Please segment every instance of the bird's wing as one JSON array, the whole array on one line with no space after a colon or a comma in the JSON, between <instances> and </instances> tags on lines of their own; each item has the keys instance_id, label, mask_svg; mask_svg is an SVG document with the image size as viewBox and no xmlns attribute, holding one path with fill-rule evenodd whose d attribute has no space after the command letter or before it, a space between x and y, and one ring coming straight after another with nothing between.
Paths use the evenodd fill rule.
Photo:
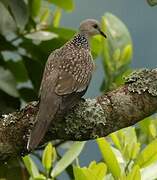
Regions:
<instances>
[{"instance_id":1,"label":"bird's wing","mask_svg":"<svg viewBox=\"0 0 157 180\"><path fill-rule=\"evenodd\" d=\"M90 61L91 61L91 57L89 54L88 59L89 57L89 64L87 66L83 67L80 66L76 67L75 66L70 69L72 70L61 69L61 71L59 71L58 78L56 85L56 86L55 90L56 94L61 95L65 95L70 94L76 92L81 92L85 90L88 86L91 79L91 78L92 73L93 65Z\"/></svg>"},{"instance_id":2,"label":"bird's wing","mask_svg":"<svg viewBox=\"0 0 157 180\"><path fill-rule=\"evenodd\" d=\"M89 84L91 77L90 73L86 80L83 82L78 82L72 75L67 72L62 72L61 74L62 78L60 80L59 78L56 85L55 92L59 95L65 95L70 94L74 92L80 92L86 89Z\"/></svg>"},{"instance_id":3,"label":"bird's wing","mask_svg":"<svg viewBox=\"0 0 157 180\"><path fill-rule=\"evenodd\" d=\"M76 61L76 55L71 52L73 51L68 52L68 54L64 54L63 56L62 52L65 51L61 48L56 50L51 53L46 64L41 85L39 94L42 94L42 89L46 89L46 87L44 88L43 86L49 77L49 76L53 78L52 76L52 72L55 71L58 73L57 80L56 78L55 90L56 94L61 95L66 95L70 94L74 92L80 92L85 90L88 86L91 79L92 72L94 67L92 62L92 58L91 54L86 52L87 51L83 51L81 52L85 55L80 56L78 62L79 60L80 64ZM85 60L82 58L86 58Z\"/></svg>"}]
</instances>

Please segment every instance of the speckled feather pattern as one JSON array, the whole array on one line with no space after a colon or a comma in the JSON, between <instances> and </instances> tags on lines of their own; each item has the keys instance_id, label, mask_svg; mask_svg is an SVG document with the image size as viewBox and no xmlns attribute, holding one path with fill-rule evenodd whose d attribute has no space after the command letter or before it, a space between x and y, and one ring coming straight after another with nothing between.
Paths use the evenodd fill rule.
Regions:
<instances>
[{"instance_id":1,"label":"speckled feather pattern","mask_svg":"<svg viewBox=\"0 0 157 180\"><path fill-rule=\"evenodd\" d=\"M58 79L55 86L55 90L59 95L71 93L74 91L78 92L84 90L88 85L91 78L92 73L94 66L88 43L88 40L86 36L81 34L78 34L74 36L74 37L71 41L67 42L64 46L59 49L55 50L49 57L46 66L41 86L41 90L40 92L42 95L42 90L44 91L45 88L47 88L46 82L53 72L53 71L57 71L58 75ZM66 86L66 82L67 80L68 87L64 87Z\"/></svg>"}]
</instances>

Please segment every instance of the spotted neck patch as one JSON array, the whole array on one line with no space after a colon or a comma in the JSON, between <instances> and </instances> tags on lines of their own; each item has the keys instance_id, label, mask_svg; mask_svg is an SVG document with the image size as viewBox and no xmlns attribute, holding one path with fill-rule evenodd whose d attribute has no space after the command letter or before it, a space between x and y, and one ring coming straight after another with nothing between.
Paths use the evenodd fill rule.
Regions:
<instances>
[{"instance_id":1,"label":"spotted neck patch","mask_svg":"<svg viewBox=\"0 0 157 180\"><path fill-rule=\"evenodd\" d=\"M88 39L86 35L84 34L77 33L79 34L75 35L73 39L72 40L72 44L76 45L74 46L82 47L88 49L89 48Z\"/></svg>"}]
</instances>

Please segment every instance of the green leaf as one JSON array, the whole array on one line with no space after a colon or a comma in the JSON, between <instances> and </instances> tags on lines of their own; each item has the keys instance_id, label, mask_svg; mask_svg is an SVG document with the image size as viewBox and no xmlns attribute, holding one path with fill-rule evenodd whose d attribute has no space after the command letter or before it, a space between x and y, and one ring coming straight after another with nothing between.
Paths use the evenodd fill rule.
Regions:
<instances>
[{"instance_id":1,"label":"green leaf","mask_svg":"<svg viewBox=\"0 0 157 180\"><path fill-rule=\"evenodd\" d=\"M123 144L122 152L124 156L127 160L134 159L137 155L140 149L140 143L137 142L137 138L135 128L133 127L130 127L126 128L124 130L120 130L121 134L120 137L123 133L123 140L121 142L122 146ZM120 133L118 132L117 132L118 134Z\"/></svg>"},{"instance_id":2,"label":"green leaf","mask_svg":"<svg viewBox=\"0 0 157 180\"><path fill-rule=\"evenodd\" d=\"M63 0L50 0L48 1L64 9L65 10L70 11L74 10L74 4L73 0L65 0L67 1Z\"/></svg>"},{"instance_id":3,"label":"green leaf","mask_svg":"<svg viewBox=\"0 0 157 180\"><path fill-rule=\"evenodd\" d=\"M157 177L157 162L153 164L151 164L151 165L141 169L141 179L144 180L155 180Z\"/></svg>"},{"instance_id":4,"label":"green leaf","mask_svg":"<svg viewBox=\"0 0 157 180\"><path fill-rule=\"evenodd\" d=\"M37 32L33 32L29 34L25 35L26 38L34 40L45 41L55 38L59 37L58 36L57 34L51 32L45 31L35 31Z\"/></svg>"},{"instance_id":5,"label":"green leaf","mask_svg":"<svg viewBox=\"0 0 157 180\"><path fill-rule=\"evenodd\" d=\"M0 2L0 17L4 17L2 18L0 18L0 33L4 35L8 35L8 33L12 33L12 32L16 31L17 27L15 22L13 18L9 12L4 5L4 4L1 3L1 0ZM5 48L5 47L3 47L3 43L0 43L1 44L0 47L1 45L0 49L1 51L1 48ZM4 41L4 46L5 46L6 45ZM1 38L0 36L0 40L1 42Z\"/></svg>"},{"instance_id":6,"label":"green leaf","mask_svg":"<svg viewBox=\"0 0 157 180\"><path fill-rule=\"evenodd\" d=\"M40 174L40 175L32 179L35 180L49 180L42 174Z\"/></svg>"},{"instance_id":7,"label":"green leaf","mask_svg":"<svg viewBox=\"0 0 157 180\"><path fill-rule=\"evenodd\" d=\"M129 127L114 133L110 135L111 138L114 143L114 144L121 152L125 158L126 160L135 159L138 153L139 153L140 147L140 143L137 142L137 138L135 128L133 127Z\"/></svg>"},{"instance_id":8,"label":"green leaf","mask_svg":"<svg viewBox=\"0 0 157 180\"><path fill-rule=\"evenodd\" d=\"M23 60L28 73L30 79L33 85L36 92L38 92L40 85L41 79L42 77L43 67L40 62L37 61L33 59L31 59L25 56L23 56ZM39 53L40 55L40 52Z\"/></svg>"},{"instance_id":9,"label":"green leaf","mask_svg":"<svg viewBox=\"0 0 157 180\"><path fill-rule=\"evenodd\" d=\"M41 4L41 0L29 0L29 4L32 17L34 17L38 16L39 12L40 12Z\"/></svg>"},{"instance_id":10,"label":"green leaf","mask_svg":"<svg viewBox=\"0 0 157 180\"><path fill-rule=\"evenodd\" d=\"M16 62L12 60L10 60L6 62L7 64L7 66L10 70L14 76L17 82L23 82L28 81L28 76L27 71L22 60L16 61Z\"/></svg>"},{"instance_id":11,"label":"green leaf","mask_svg":"<svg viewBox=\"0 0 157 180\"><path fill-rule=\"evenodd\" d=\"M126 180L141 180L141 178L140 169L138 165L135 165L131 171L127 176Z\"/></svg>"},{"instance_id":12,"label":"green leaf","mask_svg":"<svg viewBox=\"0 0 157 180\"><path fill-rule=\"evenodd\" d=\"M7 51L5 50L16 51L17 50L15 46L14 46L8 41L6 39L3 35L0 34L0 51ZM1 6L0 8L1 10ZM2 26L2 25L1 24L1 26Z\"/></svg>"},{"instance_id":13,"label":"green leaf","mask_svg":"<svg viewBox=\"0 0 157 180\"><path fill-rule=\"evenodd\" d=\"M88 170L88 169L84 167L85 168L81 168L79 167L73 166L73 171L75 179L76 180L89 180L90 176L90 175L87 170Z\"/></svg>"},{"instance_id":14,"label":"green leaf","mask_svg":"<svg viewBox=\"0 0 157 180\"><path fill-rule=\"evenodd\" d=\"M107 170L107 165L106 167L105 163L101 162L97 164L96 163L95 161L92 161L89 166L90 171L91 169L91 175L92 173L95 180L100 179L98 180L103 180L106 174Z\"/></svg>"},{"instance_id":15,"label":"green leaf","mask_svg":"<svg viewBox=\"0 0 157 180\"><path fill-rule=\"evenodd\" d=\"M73 36L76 32L76 31L72 29L64 28L58 27L60 28L56 28L52 27L54 28L50 28L50 32L51 31L57 34L60 38L64 38L64 39L68 40L73 37Z\"/></svg>"},{"instance_id":16,"label":"green leaf","mask_svg":"<svg viewBox=\"0 0 157 180\"><path fill-rule=\"evenodd\" d=\"M28 20L28 11L27 6L24 0L0 0L6 7L9 11L11 15L12 15L16 22L18 27L20 27L22 30L26 24Z\"/></svg>"},{"instance_id":17,"label":"green leaf","mask_svg":"<svg viewBox=\"0 0 157 180\"><path fill-rule=\"evenodd\" d=\"M44 167L48 172L52 166L52 162L55 160L56 154L55 148L53 147L51 143L48 143L48 144L45 148L43 152L42 159L42 163Z\"/></svg>"},{"instance_id":18,"label":"green leaf","mask_svg":"<svg viewBox=\"0 0 157 180\"><path fill-rule=\"evenodd\" d=\"M6 70L1 67L0 68L0 89L7 93L8 94L14 97L18 97L19 95L19 94L16 88L16 82L13 76L9 70Z\"/></svg>"},{"instance_id":19,"label":"green leaf","mask_svg":"<svg viewBox=\"0 0 157 180\"><path fill-rule=\"evenodd\" d=\"M121 61L124 63L129 62L127 61L131 60L133 52L131 51L133 51L132 46L133 45L129 44L125 46L123 50L121 55L120 60Z\"/></svg>"},{"instance_id":20,"label":"green leaf","mask_svg":"<svg viewBox=\"0 0 157 180\"><path fill-rule=\"evenodd\" d=\"M44 23L48 20L50 13L50 9L46 9L42 14L40 18L40 22L42 23Z\"/></svg>"},{"instance_id":21,"label":"green leaf","mask_svg":"<svg viewBox=\"0 0 157 180\"><path fill-rule=\"evenodd\" d=\"M92 54L94 58L95 58L100 55L101 49L102 51L101 37L99 34L97 37L96 35L93 39L92 37L91 44Z\"/></svg>"},{"instance_id":22,"label":"green leaf","mask_svg":"<svg viewBox=\"0 0 157 180\"><path fill-rule=\"evenodd\" d=\"M153 6L157 5L157 0L147 0L148 4L152 6Z\"/></svg>"},{"instance_id":23,"label":"green leaf","mask_svg":"<svg viewBox=\"0 0 157 180\"><path fill-rule=\"evenodd\" d=\"M39 176L39 172L37 167L29 155L28 155L24 157L23 156L23 161L30 175L34 178Z\"/></svg>"},{"instance_id":24,"label":"green leaf","mask_svg":"<svg viewBox=\"0 0 157 180\"><path fill-rule=\"evenodd\" d=\"M57 163L53 170L52 169L51 175L52 177L56 177L58 175L68 167L79 155L83 149L83 148L85 144L85 142L75 142L70 148Z\"/></svg>"},{"instance_id":25,"label":"green leaf","mask_svg":"<svg viewBox=\"0 0 157 180\"><path fill-rule=\"evenodd\" d=\"M129 156L130 154L129 158L131 159L135 159L137 156L140 150L140 143L132 143L131 147L128 148L132 149L130 151L130 153Z\"/></svg>"},{"instance_id":26,"label":"green leaf","mask_svg":"<svg viewBox=\"0 0 157 180\"><path fill-rule=\"evenodd\" d=\"M21 88L20 87L19 92L20 96L23 100L27 102L34 101L36 99L38 99L38 95L37 92L34 91L34 89L27 87L29 88L23 88L25 87Z\"/></svg>"},{"instance_id":27,"label":"green leaf","mask_svg":"<svg viewBox=\"0 0 157 180\"><path fill-rule=\"evenodd\" d=\"M110 13L105 13L105 14L102 18L102 29L107 35L107 39L103 39L101 45L102 43L102 50L103 64L105 75L105 80L102 85L102 90L106 90L107 91L115 88L123 82L120 80L123 74L128 70L128 66L130 62L132 55L132 42L130 34L127 28L123 22L118 18L112 14Z\"/></svg>"},{"instance_id":28,"label":"green leaf","mask_svg":"<svg viewBox=\"0 0 157 180\"><path fill-rule=\"evenodd\" d=\"M105 138L100 138L96 140L98 144L100 150L102 154L103 158L107 165L110 171L115 178L115 179L119 179L117 178L120 177L121 173L120 165L119 165L116 157L111 148L109 143L107 142Z\"/></svg>"},{"instance_id":29,"label":"green leaf","mask_svg":"<svg viewBox=\"0 0 157 180\"><path fill-rule=\"evenodd\" d=\"M121 144L117 135L117 133L113 133L109 135L111 138L114 144L117 149L121 150Z\"/></svg>"},{"instance_id":30,"label":"green leaf","mask_svg":"<svg viewBox=\"0 0 157 180\"><path fill-rule=\"evenodd\" d=\"M150 117L148 117L143 120L140 122L139 123L140 126L139 131L140 131L139 135L140 135L139 137L143 144L145 144L146 142L146 144L155 139L157 135L157 128L156 130L157 124L156 117L152 116Z\"/></svg>"},{"instance_id":31,"label":"green leaf","mask_svg":"<svg viewBox=\"0 0 157 180\"><path fill-rule=\"evenodd\" d=\"M138 156L135 163L137 164L142 168L147 166L155 162L156 160L157 162L157 147L156 149L157 145L157 139L156 139L153 141L145 147L142 151Z\"/></svg>"},{"instance_id":32,"label":"green leaf","mask_svg":"<svg viewBox=\"0 0 157 180\"><path fill-rule=\"evenodd\" d=\"M147 134L145 135L149 136L149 126L151 122L152 118L153 117L148 117L143 120L139 122L140 128L140 132L141 130L142 134Z\"/></svg>"},{"instance_id":33,"label":"green leaf","mask_svg":"<svg viewBox=\"0 0 157 180\"><path fill-rule=\"evenodd\" d=\"M149 130L151 137L155 138L157 134L156 129L155 123L154 125L152 121L149 126Z\"/></svg>"},{"instance_id":34,"label":"green leaf","mask_svg":"<svg viewBox=\"0 0 157 180\"><path fill-rule=\"evenodd\" d=\"M114 61L119 61L121 53L120 49L118 48L116 49L115 50L113 53L112 58Z\"/></svg>"},{"instance_id":35,"label":"green leaf","mask_svg":"<svg viewBox=\"0 0 157 180\"><path fill-rule=\"evenodd\" d=\"M96 162L94 161L92 161L87 169L87 167L80 168L80 167L73 166L73 169L75 180L104 180L106 174L107 168L105 164L101 162L101 163L96 164Z\"/></svg>"},{"instance_id":36,"label":"green leaf","mask_svg":"<svg viewBox=\"0 0 157 180\"><path fill-rule=\"evenodd\" d=\"M129 45L133 43L132 42L130 34L127 28L123 22L117 17L114 15L110 13L105 13L104 18L105 23L107 27L107 37L109 45L112 49L113 51L118 48L120 48L120 50L121 50L127 46L125 45ZM113 54L112 51L111 54Z\"/></svg>"},{"instance_id":37,"label":"green leaf","mask_svg":"<svg viewBox=\"0 0 157 180\"><path fill-rule=\"evenodd\" d=\"M59 8L57 8L54 13L53 18L53 26L55 27L59 27L61 16L62 10Z\"/></svg>"}]
</instances>

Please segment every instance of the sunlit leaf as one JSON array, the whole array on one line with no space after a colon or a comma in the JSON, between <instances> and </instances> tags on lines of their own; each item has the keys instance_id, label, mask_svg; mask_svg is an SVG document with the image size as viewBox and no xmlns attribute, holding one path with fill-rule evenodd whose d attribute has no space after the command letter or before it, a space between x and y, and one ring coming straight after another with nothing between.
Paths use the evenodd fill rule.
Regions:
<instances>
[{"instance_id":1,"label":"sunlit leaf","mask_svg":"<svg viewBox=\"0 0 157 180\"><path fill-rule=\"evenodd\" d=\"M119 164L125 164L125 161L122 154L120 150L116 149L118 148L111 147L113 152L114 153Z\"/></svg>"},{"instance_id":2,"label":"sunlit leaf","mask_svg":"<svg viewBox=\"0 0 157 180\"><path fill-rule=\"evenodd\" d=\"M14 97L18 97L19 95L19 94L16 88L16 82L13 76L9 70L6 70L1 67L0 68L0 89L7 93L8 94Z\"/></svg>"},{"instance_id":3,"label":"sunlit leaf","mask_svg":"<svg viewBox=\"0 0 157 180\"><path fill-rule=\"evenodd\" d=\"M50 14L50 10L48 9L46 9L42 14L40 17L40 21L41 23L45 23L48 19Z\"/></svg>"},{"instance_id":4,"label":"sunlit leaf","mask_svg":"<svg viewBox=\"0 0 157 180\"><path fill-rule=\"evenodd\" d=\"M138 165L135 165L131 171L132 172L129 172L128 176L127 174L127 179L125 180L141 180L141 178L140 169Z\"/></svg>"},{"instance_id":5,"label":"sunlit leaf","mask_svg":"<svg viewBox=\"0 0 157 180\"><path fill-rule=\"evenodd\" d=\"M85 144L85 142L75 142L70 148L57 163L53 170L52 169L51 175L52 177L56 177L58 175L72 163L79 155L83 149L83 148Z\"/></svg>"},{"instance_id":6,"label":"sunlit leaf","mask_svg":"<svg viewBox=\"0 0 157 180\"><path fill-rule=\"evenodd\" d=\"M40 174L40 175L32 179L35 180L48 180L47 177L46 177L42 174Z\"/></svg>"},{"instance_id":7,"label":"sunlit leaf","mask_svg":"<svg viewBox=\"0 0 157 180\"><path fill-rule=\"evenodd\" d=\"M123 50L121 55L120 60L121 61L125 63L130 60L131 60L133 52L132 53L133 49L132 51L132 46L133 45L129 44L125 46Z\"/></svg>"},{"instance_id":8,"label":"sunlit leaf","mask_svg":"<svg viewBox=\"0 0 157 180\"><path fill-rule=\"evenodd\" d=\"M139 130L141 131L140 135L145 136L147 137L145 138L149 138L149 127L151 123L152 118L150 117L148 117L143 120L139 122L140 129Z\"/></svg>"},{"instance_id":9,"label":"sunlit leaf","mask_svg":"<svg viewBox=\"0 0 157 180\"><path fill-rule=\"evenodd\" d=\"M62 10L59 8L57 8L54 13L53 18L53 25L54 27L58 27L60 23L61 16Z\"/></svg>"},{"instance_id":10,"label":"sunlit leaf","mask_svg":"<svg viewBox=\"0 0 157 180\"><path fill-rule=\"evenodd\" d=\"M130 128L126 128L122 130L116 132L110 135L111 138L114 143L114 144L121 152L125 158L126 160L135 159L137 155L139 152L140 148L140 144L137 140L136 132L134 127L128 127Z\"/></svg>"},{"instance_id":11,"label":"sunlit leaf","mask_svg":"<svg viewBox=\"0 0 157 180\"><path fill-rule=\"evenodd\" d=\"M90 177L91 179L89 172L88 174L88 169L86 167L82 168L74 166L73 168L73 172L74 174L75 180L90 180Z\"/></svg>"},{"instance_id":12,"label":"sunlit leaf","mask_svg":"<svg viewBox=\"0 0 157 180\"><path fill-rule=\"evenodd\" d=\"M56 155L55 148L51 145L53 144L49 143L48 144L44 150L43 152L42 159L42 163L45 168L45 169L49 171L52 166L53 161L55 160Z\"/></svg>"},{"instance_id":13,"label":"sunlit leaf","mask_svg":"<svg viewBox=\"0 0 157 180\"><path fill-rule=\"evenodd\" d=\"M34 178L38 176L39 176L39 172L37 167L35 163L33 161L29 155L28 155L24 157L23 156L23 161L30 175Z\"/></svg>"},{"instance_id":14,"label":"sunlit leaf","mask_svg":"<svg viewBox=\"0 0 157 180\"><path fill-rule=\"evenodd\" d=\"M90 169L92 173L90 173L94 175L92 176L96 179L95 180L99 179L100 180L102 179L103 180L106 174L107 170L107 166L102 162L101 162L97 164L96 163L95 161L92 161L89 166L89 170Z\"/></svg>"},{"instance_id":15,"label":"sunlit leaf","mask_svg":"<svg viewBox=\"0 0 157 180\"><path fill-rule=\"evenodd\" d=\"M121 145L119 139L117 135L117 133L114 133L110 134L110 136L113 142L116 147L116 148L120 150L121 149Z\"/></svg>"},{"instance_id":16,"label":"sunlit leaf","mask_svg":"<svg viewBox=\"0 0 157 180\"><path fill-rule=\"evenodd\" d=\"M74 166L73 168L75 180L104 180L106 174L107 168L107 166L103 163L101 162L97 164L96 163L95 161L92 161L87 169L87 167L78 167Z\"/></svg>"},{"instance_id":17,"label":"sunlit leaf","mask_svg":"<svg viewBox=\"0 0 157 180\"><path fill-rule=\"evenodd\" d=\"M155 138L157 134L156 129L155 123L154 125L152 121L149 126L149 130L151 137Z\"/></svg>"},{"instance_id":18,"label":"sunlit leaf","mask_svg":"<svg viewBox=\"0 0 157 180\"><path fill-rule=\"evenodd\" d=\"M101 37L102 36L97 35L99 36L94 36L96 37L92 38L91 43L91 48L93 57L95 58L100 55L100 53L102 50Z\"/></svg>"},{"instance_id":19,"label":"sunlit leaf","mask_svg":"<svg viewBox=\"0 0 157 180\"><path fill-rule=\"evenodd\" d=\"M102 39L102 57L104 70L105 74L105 78L103 83L101 89L107 91L115 88L123 83L122 77L125 72L128 71L128 66L130 62L132 55L132 42L130 34L127 28L123 22L117 17L114 15L110 13L105 13L105 14L102 18L102 27L103 31L107 34L107 38L106 40Z\"/></svg>"},{"instance_id":20,"label":"sunlit leaf","mask_svg":"<svg viewBox=\"0 0 157 180\"><path fill-rule=\"evenodd\" d=\"M156 161L157 161L157 147L156 149L157 145L157 139L156 139L153 141L145 147L142 151L138 156L136 160L136 164L137 164L141 167L145 167L151 164Z\"/></svg>"},{"instance_id":21,"label":"sunlit leaf","mask_svg":"<svg viewBox=\"0 0 157 180\"><path fill-rule=\"evenodd\" d=\"M133 127L130 127L126 128L124 130L120 130L122 134L123 132L123 140L122 145L123 143L123 149L122 151L124 156L127 160L134 159L137 155L140 149L140 143L137 142L137 138L135 128Z\"/></svg>"},{"instance_id":22,"label":"sunlit leaf","mask_svg":"<svg viewBox=\"0 0 157 180\"><path fill-rule=\"evenodd\" d=\"M121 52L119 48L117 48L113 53L112 57L114 61L118 61L120 58Z\"/></svg>"},{"instance_id":23,"label":"sunlit leaf","mask_svg":"<svg viewBox=\"0 0 157 180\"><path fill-rule=\"evenodd\" d=\"M153 163L155 164L151 164L151 165L141 169L141 179L144 180L155 180L157 177L157 162Z\"/></svg>"},{"instance_id":24,"label":"sunlit leaf","mask_svg":"<svg viewBox=\"0 0 157 180\"><path fill-rule=\"evenodd\" d=\"M107 142L105 138L100 138L96 140L98 144L100 150L102 154L103 158L107 165L109 169L113 176L117 179L119 176L120 178L121 172L121 170L116 157L111 148L109 143Z\"/></svg>"},{"instance_id":25,"label":"sunlit leaf","mask_svg":"<svg viewBox=\"0 0 157 180\"><path fill-rule=\"evenodd\" d=\"M117 17L114 15L110 13L105 13L104 18L105 24L106 22L107 32L107 36L108 42L112 49L114 50L118 48L123 49L126 45L131 44L132 44L132 42L130 34L127 28L123 22Z\"/></svg>"},{"instance_id":26,"label":"sunlit leaf","mask_svg":"<svg viewBox=\"0 0 157 180\"><path fill-rule=\"evenodd\" d=\"M64 9L64 10L71 11L74 9L74 4L73 0L65 0L67 1L63 0L49 0L49 2L50 2Z\"/></svg>"}]
</instances>

